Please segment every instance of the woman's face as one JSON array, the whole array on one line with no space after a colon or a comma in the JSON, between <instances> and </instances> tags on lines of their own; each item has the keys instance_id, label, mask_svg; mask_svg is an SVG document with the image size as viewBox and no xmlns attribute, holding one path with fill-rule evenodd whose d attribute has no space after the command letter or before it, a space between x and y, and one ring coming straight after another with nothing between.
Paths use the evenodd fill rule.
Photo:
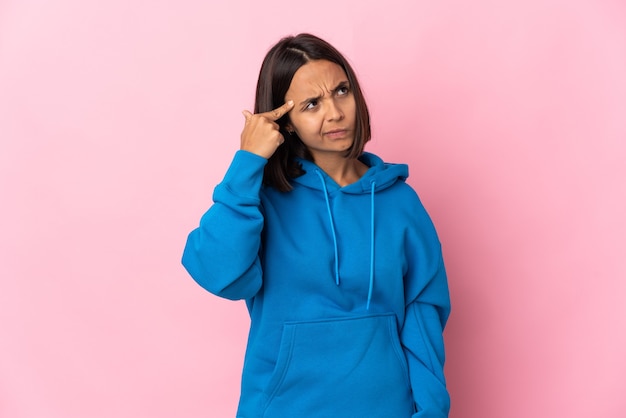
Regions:
<instances>
[{"instance_id":1,"label":"woman's face","mask_svg":"<svg viewBox=\"0 0 626 418\"><path fill-rule=\"evenodd\" d=\"M332 154L341 155L353 144L354 140L356 121L356 106L354 97L345 72L339 65L326 60L315 60L309 62L298 69L295 73L285 97L285 101L294 100L294 107L289 113L290 121L287 128L296 132L298 136L307 147L314 158Z\"/></svg>"}]
</instances>

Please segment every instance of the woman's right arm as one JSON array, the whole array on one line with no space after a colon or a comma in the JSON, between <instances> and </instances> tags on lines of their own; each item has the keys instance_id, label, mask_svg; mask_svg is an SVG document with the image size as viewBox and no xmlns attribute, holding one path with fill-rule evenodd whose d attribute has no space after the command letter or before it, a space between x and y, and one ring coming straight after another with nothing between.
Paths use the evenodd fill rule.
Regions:
<instances>
[{"instance_id":1,"label":"woman's right arm","mask_svg":"<svg viewBox=\"0 0 626 418\"><path fill-rule=\"evenodd\" d=\"M255 295L262 285L262 270L259 258L259 251L264 220L259 196L266 159L250 152L239 150L236 154L222 182L215 188L213 196L214 205L201 217L199 226L189 234L182 258L183 265L198 284L210 292L228 299L246 299Z\"/></svg>"},{"instance_id":2,"label":"woman's right arm","mask_svg":"<svg viewBox=\"0 0 626 418\"><path fill-rule=\"evenodd\" d=\"M229 299L247 299L253 297L261 288L263 276L259 255L264 218L261 209L260 191L262 184L264 167L270 157L284 140L279 131L277 121L293 108L293 102L288 102L273 111L254 115L244 110L245 123L241 136L241 150L237 152L223 180L214 190L213 199L214 203L201 219L199 227L190 232L183 254L182 263L194 280L204 288L214 294Z\"/></svg>"}]
</instances>

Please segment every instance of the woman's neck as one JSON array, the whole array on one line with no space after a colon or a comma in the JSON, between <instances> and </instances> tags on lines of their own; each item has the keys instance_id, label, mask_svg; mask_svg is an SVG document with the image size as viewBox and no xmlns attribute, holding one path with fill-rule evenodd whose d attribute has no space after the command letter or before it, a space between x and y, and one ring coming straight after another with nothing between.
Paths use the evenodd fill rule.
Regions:
<instances>
[{"instance_id":1,"label":"woman's neck","mask_svg":"<svg viewBox=\"0 0 626 418\"><path fill-rule=\"evenodd\" d=\"M368 168L364 163L357 159L350 159L340 156L334 156L318 155L320 154L314 156L314 160L317 165L340 186L343 187L353 183L359 180L364 175Z\"/></svg>"}]
</instances>

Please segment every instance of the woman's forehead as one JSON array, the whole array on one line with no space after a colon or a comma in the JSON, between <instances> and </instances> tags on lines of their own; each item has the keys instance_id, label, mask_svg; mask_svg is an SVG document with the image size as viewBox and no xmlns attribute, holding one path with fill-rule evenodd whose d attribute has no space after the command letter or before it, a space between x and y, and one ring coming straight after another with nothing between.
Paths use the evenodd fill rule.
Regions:
<instances>
[{"instance_id":1,"label":"woman's forehead","mask_svg":"<svg viewBox=\"0 0 626 418\"><path fill-rule=\"evenodd\" d=\"M330 92L337 87L340 83L348 81L346 73L338 64L325 60L315 60L307 63L298 69L294 75L287 94L302 95L300 94L308 95L312 93L319 94Z\"/></svg>"}]
</instances>

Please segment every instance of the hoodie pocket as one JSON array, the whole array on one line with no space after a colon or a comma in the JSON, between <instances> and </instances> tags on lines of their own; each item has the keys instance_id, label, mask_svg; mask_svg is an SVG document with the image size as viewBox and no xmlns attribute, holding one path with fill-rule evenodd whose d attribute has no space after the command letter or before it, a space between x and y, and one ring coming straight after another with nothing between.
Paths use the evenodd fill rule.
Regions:
<instances>
[{"instance_id":1,"label":"hoodie pocket","mask_svg":"<svg viewBox=\"0 0 626 418\"><path fill-rule=\"evenodd\" d=\"M265 392L267 400L263 417L267 418L292 416L339 417L410 417L413 409L406 359L400 344L395 317L392 313L359 317L303 322L293 322L284 324L276 366Z\"/></svg>"}]
</instances>

